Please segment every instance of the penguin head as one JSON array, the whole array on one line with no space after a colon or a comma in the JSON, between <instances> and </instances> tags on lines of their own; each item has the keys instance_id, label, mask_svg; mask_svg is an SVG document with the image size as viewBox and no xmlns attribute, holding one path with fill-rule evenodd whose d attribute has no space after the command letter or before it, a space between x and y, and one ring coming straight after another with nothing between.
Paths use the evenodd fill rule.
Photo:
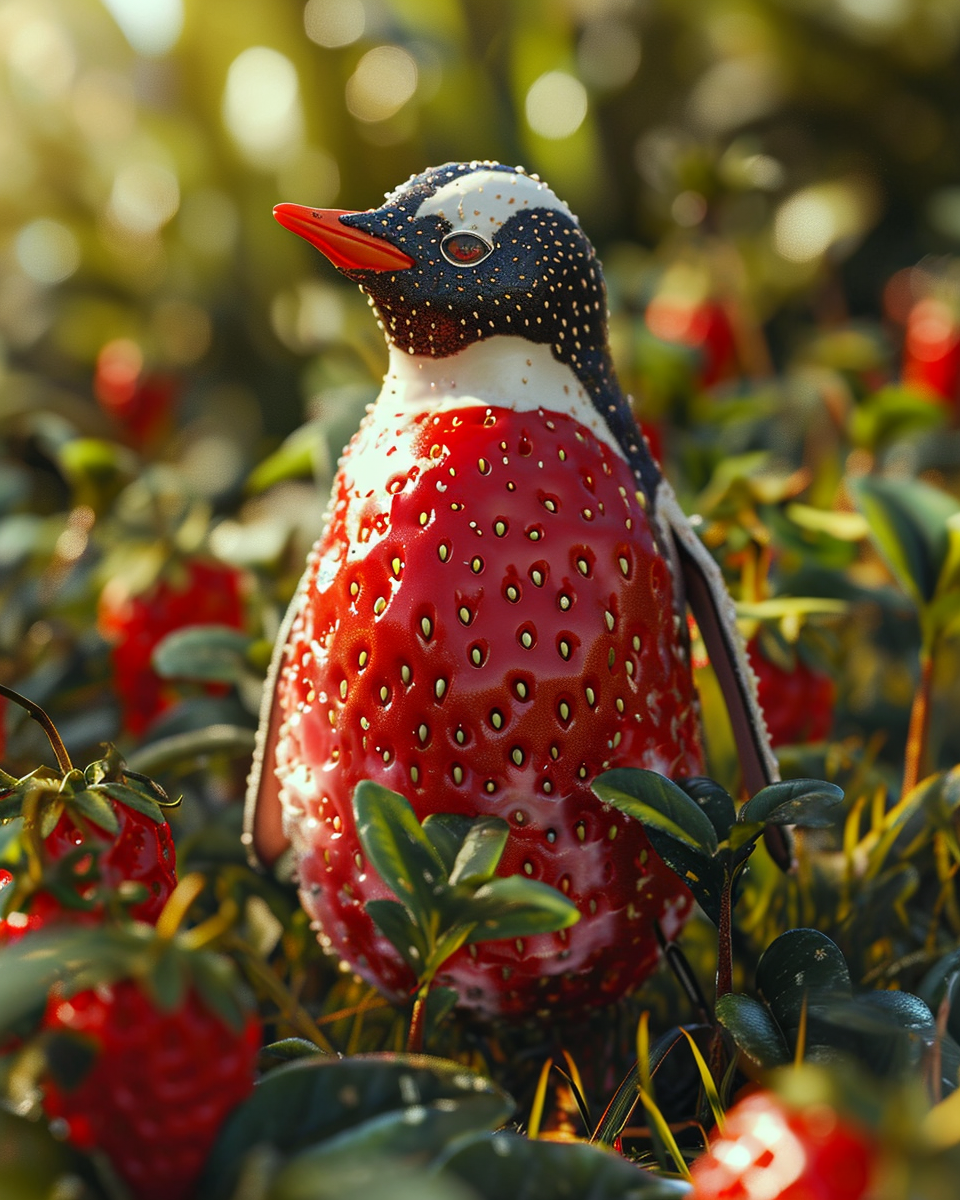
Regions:
<instances>
[{"instance_id":1,"label":"penguin head","mask_svg":"<svg viewBox=\"0 0 960 1200\"><path fill-rule=\"evenodd\" d=\"M367 293L389 341L403 352L437 358L453 355L472 343L495 336L510 335L549 345L555 357L573 369L594 392L603 388L608 374L606 296L601 268L591 244L570 209L537 176L493 162L448 163L415 175L387 196L382 206L362 213L279 205L274 212L280 222L307 238Z\"/></svg>"}]
</instances>

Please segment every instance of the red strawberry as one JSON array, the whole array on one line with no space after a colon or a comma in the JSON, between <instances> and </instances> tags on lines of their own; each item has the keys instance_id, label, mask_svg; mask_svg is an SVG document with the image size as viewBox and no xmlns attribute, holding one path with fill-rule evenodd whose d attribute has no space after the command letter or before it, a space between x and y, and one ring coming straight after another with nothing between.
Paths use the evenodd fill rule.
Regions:
<instances>
[{"instance_id":1,"label":"red strawberry","mask_svg":"<svg viewBox=\"0 0 960 1200\"><path fill-rule=\"evenodd\" d=\"M112 657L115 675L115 687L121 699L125 729L134 735L142 733L152 721L175 702L176 693L170 683L160 678L152 668L151 659L154 648L170 632L193 625L218 624L238 628L243 627L242 576L235 568L214 561L192 558L175 563L166 575L156 580L146 591L132 594L121 577L112 580L102 592L97 622L103 636L113 643Z\"/></svg>"},{"instance_id":2,"label":"red strawberry","mask_svg":"<svg viewBox=\"0 0 960 1200\"><path fill-rule=\"evenodd\" d=\"M648 327L653 335L664 341L679 343L695 349L700 357L697 375L700 385L707 388L736 377L738 373L738 358L735 334L727 309L717 301L705 300L697 301L665 295L654 298L646 309L645 318Z\"/></svg>"},{"instance_id":3,"label":"red strawberry","mask_svg":"<svg viewBox=\"0 0 960 1200\"><path fill-rule=\"evenodd\" d=\"M252 1091L254 1067L261 1040L259 1021L251 1014L235 1029L204 1003L192 987L170 1011L164 1011L137 982L127 979L66 997L51 995L42 1024L48 1034L68 1032L87 1038L95 1054L92 1066L77 1087L46 1080L42 1105L48 1117L64 1122L66 1139L81 1149L97 1149L106 1154L137 1200L185 1200L194 1195L197 1180L224 1118Z\"/></svg>"},{"instance_id":4,"label":"red strawberry","mask_svg":"<svg viewBox=\"0 0 960 1200\"><path fill-rule=\"evenodd\" d=\"M117 420L128 433L132 442L139 447L148 446L157 442L170 430L179 386L174 376L144 371L143 354L138 343L122 337L105 344L98 355L94 380L94 394L101 407Z\"/></svg>"},{"instance_id":5,"label":"red strawberry","mask_svg":"<svg viewBox=\"0 0 960 1200\"><path fill-rule=\"evenodd\" d=\"M681 776L700 771L698 724L689 670L676 636L671 579L625 463L570 417L473 407L382 431L369 422L353 442L335 494L332 524L313 553L279 685L278 702L289 715L281 735L277 767L290 809L304 813L295 831L303 903L322 928L322 938L367 977L396 994L407 990L413 979L362 909L365 900L388 895L361 859L350 806L354 786L366 776L408 797L421 820L430 812L498 815L510 823L512 833L499 872L521 873L557 887L579 905L582 920L572 929L519 942L470 947L452 959L441 981L453 983L470 1005L493 1015L614 999L649 972L657 957L655 919L673 936L691 906L690 896L654 855L640 827L617 813L602 811L588 784L608 766L634 764ZM366 484L379 477L387 483L382 491Z\"/></svg>"},{"instance_id":6,"label":"red strawberry","mask_svg":"<svg viewBox=\"0 0 960 1200\"><path fill-rule=\"evenodd\" d=\"M917 387L943 400L955 403L960 397L960 321L954 311L942 301L929 297L919 301L911 308L907 320L903 352L902 376L903 382Z\"/></svg>"},{"instance_id":7,"label":"red strawberry","mask_svg":"<svg viewBox=\"0 0 960 1200\"><path fill-rule=\"evenodd\" d=\"M175 848L161 805L168 803L162 789L145 778L128 771L115 748L107 745L104 757L81 770L74 768L49 717L39 707L9 691L46 728L62 770L41 767L19 780L3 773L0 797L0 821L22 818L23 864L16 877L5 869L0 876L0 891L5 892L0 942L16 941L22 934L55 920L69 918L73 923L90 924L101 921L107 904L114 906L117 899L134 919L154 923L176 885ZM138 899L121 895L132 884L147 894Z\"/></svg>"},{"instance_id":8,"label":"red strawberry","mask_svg":"<svg viewBox=\"0 0 960 1200\"><path fill-rule=\"evenodd\" d=\"M747 645L748 658L757 676L759 702L764 714L772 746L789 745L826 740L831 731L836 689L833 679L825 673L809 666L798 656L794 666L789 670L774 662L764 654L759 639L753 637Z\"/></svg>"},{"instance_id":9,"label":"red strawberry","mask_svg":"<svg viewBox=\"0 0 960 1200\"><path fill-rule=\"evenodd\" d=\"M825 1103L798 1109L789 1107L773 1093L761 1089L735 1104L727 1113L723 1134L713 1138L707 1151L692 1164L693 1188L691 1200L800 1200L857 1200L865 1195L876 1172L879 1149L876 1140L862 1128L841 1117Z\"/></svg>"}]
</instances>

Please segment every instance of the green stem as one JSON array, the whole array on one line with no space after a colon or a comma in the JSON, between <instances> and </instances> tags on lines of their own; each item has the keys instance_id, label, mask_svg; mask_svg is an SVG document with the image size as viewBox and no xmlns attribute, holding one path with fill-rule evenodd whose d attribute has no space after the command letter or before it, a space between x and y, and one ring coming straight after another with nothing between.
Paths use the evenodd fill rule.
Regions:
<instances>
[{"instance_id":1,"label":"green stem","mask_svg":"<svg viewBox=\"0 0 960 1200\"><path fill-rule=\"evenodd\" d=\"M724 885L720 899L720 909L718 929L718 955L716 985L716 1000L733 991L732 912L732 897L734 881L731 873L725 873ZM717 1023L715 1027L710 1049L710 1070L718 1089L722 1081L724 1050L722 1027Z\"/></svg>"},{"instance_id":2,"label":"green stem","mask_svg":"<svg viewBox=\"0 0 960 1200\"><path fill-rule=\"evenodd\" d=\"M408 1053L423 1053L427 999L429 994L430 986L429 982L420 987L414 1002L406 1047Z\"/></svg>"},{"instance_id":3,"label":"green stem","mask_svg":"<svg viewBox=\"0 0 960 1200\"><path fill-rule=\"evenodd\" d=\"M934 656L932 647L922 647L920 654L920 676L916 693L912 705L907 739L903 785L903 795L908 794L924 776L929 732Z\"/></svg>"}]
</instances>

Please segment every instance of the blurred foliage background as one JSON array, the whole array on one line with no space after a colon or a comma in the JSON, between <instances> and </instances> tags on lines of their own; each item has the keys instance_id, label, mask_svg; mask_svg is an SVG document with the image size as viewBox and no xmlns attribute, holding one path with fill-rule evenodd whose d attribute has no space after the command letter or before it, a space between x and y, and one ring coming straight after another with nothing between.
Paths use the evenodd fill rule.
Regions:
<instances>
[{"instance_id":1,"label":"blurred foliage background","mask_svg":"<svg viewBox=\"0 0 960 1200\"><path fill-rule=\"evenodd\" d=\"M853 514L843 478L879 468L957 491L960 263L960 3L956 0L214 0L0 0L0 678L50 706L69 744L165 736L218 723L252 728L265 656L321 518L333 463L378 385L386 353L362 296L270 218L278 200L363 209L413 172L448 159L499 158L541 173L579 214L607 266L616 362L688 510L699 512L741 602L788 594L858 603L856 620L771 609L764 617L770 652L818 658L840 680L833 734L881 741L899 762L916 675L917 624ZM237 629L193 673L219 688L182 687L143 710L117 687L117 648L131 622L164 632L156 589L175 556L213 555L234 571L244 610L201 616ZM24 768L44 752L41 734L20 713L7 710L8 756ZM934 715L935 758L955 762L960 734ZM951 711L958 673L951 661L938 672L940 714ZM166 675L191 674L175 654ZM712 740L723 775L723 729Z\"/></svg>"}]
</instances>

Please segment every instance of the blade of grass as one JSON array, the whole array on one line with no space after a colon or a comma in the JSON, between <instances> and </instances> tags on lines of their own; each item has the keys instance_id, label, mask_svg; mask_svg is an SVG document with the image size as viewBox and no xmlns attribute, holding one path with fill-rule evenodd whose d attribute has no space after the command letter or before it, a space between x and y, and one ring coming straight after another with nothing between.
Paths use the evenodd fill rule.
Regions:
<instances>
[{"instance_id":1,"label":"blade of grass","mask_svg":"<svg viewBox=\"0 0 960 1200\"><path fill-rule=\"evenodd\" d=\"M689 1169L669 1126L653 1099L642 1087L638 1087L639 1098L647 1112L652 1126L651 1132L656 1132L657 1138L673 1160L678 1174L688 1181L692 1179Z\"/></svg>"},{"instance_id":2,"label":"blade of grass","mask_svg":"<svg viewBox=\"0 0 960 1200\"><path fill-rule=\"evenodd\" d=\"M686 1038L694 1058L714 1120L719 1133L723 1134L724 1122L724 1109L714 1080L707 1064L700 1050L691 1034L686 1030L681 1030Z\"/></svg>"},{"instance_id":3,"label":"blade of grass","mask_svg":"<svg viewBox=\"0 0 960 1200\"><path fill-rule=\"evenodd\" d=\"M549 1073L553 1065L553 1060L550 1056L543 1064L533 1098L528 1126L528 1136L531 1140L538 1138L545 1105Z\"/></svg>"}]
</instances>

